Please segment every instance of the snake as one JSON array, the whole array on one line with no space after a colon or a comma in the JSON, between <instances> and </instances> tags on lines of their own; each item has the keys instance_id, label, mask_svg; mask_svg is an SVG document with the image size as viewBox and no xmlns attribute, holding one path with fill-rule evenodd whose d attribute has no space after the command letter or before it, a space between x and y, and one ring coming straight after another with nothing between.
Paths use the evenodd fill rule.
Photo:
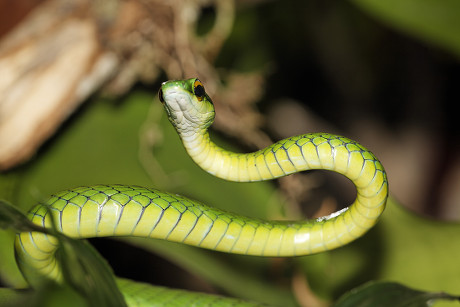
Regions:
<instances>
[{"instance_id":1,"label":"snake","mask_svg":"<svg viewBox=\"0 0 460 307\"><path fill-rule=\"evenodd\" d=\"M348 138L327 133L312 133L289 137L263 149L249 153L231 152L216 145L211 139L208 130L215 118L215 108L201 81L196 78L163 82L158 96L188 155L204 170L217 177L231 181L248 182L274 179L294 173L315 169L334 171L347 177L356 187L356 198L350 206L320 218L289 221L272 221L247 217L217 209L180 195L143 187L123 185L101 185L77 187L56 193L30 210L27 217L35 224L47 228L54 227L60 232L72 238L84 238L114 236L135 236L167 240L227 253L272 257L287 257L309 255L338 248L362 236L375 225L385 208L388 195L388 182L386 173L381 163L374 154L358 143ZM46 233L33 231L17 233L15 243L15 249L18 265L27 279L27 272L33 271L59 282L63 280L62 270L55 255L58 245L57 238Z\"/></svg>"}]
</instances>

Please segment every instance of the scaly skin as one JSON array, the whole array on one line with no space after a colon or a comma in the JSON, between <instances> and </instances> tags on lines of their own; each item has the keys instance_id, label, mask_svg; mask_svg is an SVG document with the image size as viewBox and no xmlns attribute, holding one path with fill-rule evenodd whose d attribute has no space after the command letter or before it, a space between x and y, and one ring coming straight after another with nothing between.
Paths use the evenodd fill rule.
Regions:
<instances>
[{"instance_id":1,"label":"scaly skin","mask_svg":"<svg viewBox=\"0 0 460 307\"><path fill-rule=\"evenodd\" d=\"M28 213L33 222L44 227L50 227L52 213L58 230L71 237L80 238L111 236L134 236L158 238L225 252L259 256L295 256L313 254L342 246L361 236L375 224L384 209L388 193L387 177L382 165L373 154L359 144L346 138L325 133L306 134L285 139L257 152L244 154L229 152L219 147L210 140L207 130L214 118L214 108L200 81L196 78L182 81L170 81L163 84L159 95L171 122L176 129L187 151L194 161L205 170L218 177L234 181L252 181L267 180L310 169L321 169L334 171L343 174L355 184L357 191L357 198L350 207L325 217L314 220L287 222L277 222L252 219L218 210L181 196L146 188L117 185L82 187L61 192L52 196L48 201L38 205ZM54 256L57 245L55 237L36 232L19 234L15 243L18 262L24 272L37 271L57 280L62 280L60 268Z\"/></svg>"},{"instance_id":2,"label":"scaly skin","mask_svg":"<svg viewBox=\"0 0 460 307\"><path fill-rule=\"evenodd\" d=\"M354 183L357 189L357 198L349 208L312 222L312 221L290 223L288 228L283 229L279 224L268 232L257 228L247 233L249 242L263 242L263 249L249 245L244 253L252 255L271 256L291 256L312 254L335 248L346 244L361 236L374 225L384 209L388 193L388 186L386 174L382 165L372 153L356 142L344 137L323 133L315 133L296 136L280 141L262 150L252 153L235 153L222 149L211 141L207 130L214 118L214 107L201 82L197 79L190 79L183 81L170 81L163 84L159 94L171 122L176 129L188 153L199 166L215 176L232 181L258 181L276 178L297 172L313 169L321 169L334 171L344 175Z\"/></svg>"}]
</instances>

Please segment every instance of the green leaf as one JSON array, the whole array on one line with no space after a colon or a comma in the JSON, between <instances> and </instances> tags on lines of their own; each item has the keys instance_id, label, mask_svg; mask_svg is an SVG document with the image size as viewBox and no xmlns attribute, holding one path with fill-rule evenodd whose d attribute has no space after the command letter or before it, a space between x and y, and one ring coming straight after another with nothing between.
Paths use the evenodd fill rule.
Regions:
<instances>
[{"instance_id":1,"label":"green leaf","mask_svg":"<svg viewBox=\"0 0 460 307\"><path fill-rule=\"evenodd\" d=\"M9 173L17 176L13 195L8 199L26 210L35 203L62 189L83 185L119 183L159 188L191 197L213 206L251 216L264 217L271 216L280 217L280 199L270 183L233 183L218 179L206 173L196 166L186 153L176 133L164 114L164 110L159 102L151 103L153 95L141 92L130 94L125 102L116 105L106 101L100 101L91 105L65 129L33 162L21 169L20 173ZM250 258L226 255L215 261L208 261L214 258L208 251L186 247L173 248L166 253L163 242L152 241L151 245L158 244L157 252L181 266L201 276L233 296L256 300L283 302L284 306L294 305L295 299L287 287L280 287L275 280L266 279L267 269L271 264L270 259ZM206 270L209 262L216 270L229 273L219 277L210 270ZM152 138L156 141L153 150L146 144Z\"/></svg>"},{"instance_id":2,"label":"green leaf","mask_svg":"<svg viewBox=\"0 0 460 307\"><path fill-rule=\"evenodd\" d=\"M44 231L43 229L34 224L19 210L8 203L0 199L0 228L6 229L10 228L18 232L40 231Z\"/></svg>"},{"instance_id":3,"label":"green leaf","mask_svg":"<svg viewBox=\"0 0 460 307\"><path fill-rule=\"evenodd\" d=\"M372 15L395 28L443 48L459 56L460 54L460 37L458 34L460 31L460 20L459 16L460 8L460 1L456 0L445 0L443 1L433 0L350 0Z\"/></svg>"},{"instance_id":4,"label":"green leaf","mask_svg":"<svg viewBox=\"0 0 460 307\"><path fill-rule=\"evenodd\" d=\"M28 297L28 293L24 291L11 289L7 288L0 288L0 306L4 307L7 306L15 306L13 305L19 306L20 301L21 302L25 302L27 297Z\"/></svg>"},{"instance_id":5,"label":"green leaf","mask_svg":"<svg viewBox=\"0 0 460 307\"><path fill-rule=\"evenodd\" d=\"M110 268L102 257L88 244L85 241L72 239L60 233L53 229L45 229L34 224L21 212L4 201L0 201L0 226L7 228L11 228L18 232L38 231L51 234L59 239L59 246L57 253L57 257L62 268L65 281L70 285L87 300L89 306L126 306L123 297L116 284ZM39 287L38 292L47 292L48 287ZM36 284L41 286L41 282L46 282L46 279L40 277L40 282ZM2 291L12 297L12 292ZM30 278L37 277L31 275Z\"/></svg>"},{"instance_id":6,"label":"green leaf","mask_svg":"<svg viewBox=\"0 0 460 307\"><path fill-rule=\"evenodd\" d=\"M351 288L356 287L370 280L385 280L397 282L412 288L419 289L430 292L443 292L460 294L460 254L460 240L455 239L460 235L460 224L441 222L419 216L407 210L390 198L380 221L370 232L349 245L327 253L321 258L316 255L298 258L297 262L306 275L312 288L323 297L331 300L340 296Z\"/></svg>"},{"instance_id":7,"label":"green leaf","mask_svg":"<svg viewBox=\"0 0 460 307\"><path fill-rule=\"evenodd\" d=\"M456 239L460 233L460 223L444 222L420 216L410 211L391 199L388 204L385 214L375 230L373 235L380 238L379 245L375 247L374 254L379 253L375 259L379 269L375 274L376 278L399 282L411 287L435 292L442 291L452 293L460 293L460 250L460 240Z\"/></svg>"},{"instance_id":8,"label":"green leaf","mask_svg":"<svg viewBox=\"0 0 460 307\"><path fill-rule=\"evenodd\" d=\"M459 301L460 297L453 296L442 292L427 292L415 290L393 282L370 282L360 287L352 290L341 297L332 307L385 307L389 306L396 307L416 307L431 306L435 300L446 300Z\"/></svg>"},{"instance_id":9,"label":"green leaf","mask_svg":"<svg viewBox=\"0 0 460 307\"><path fill-rule=\"evenodd\" d=\"M217 179L198 168L186 154L174 130L164 116L160 105L152 107L147 131L142 125L145 115L149 113L151 95L142 92L130 95L127 101L116 106L106 102L99 102L90 106L73 121L33 162L19 172L8 174L14 177L14 195L8 196L8 200L26 209L50 194L69 187L102 183L116 183L158 187L185 195L211 205L251 216L263 217L280 217L281 202L270 183L232 183ZM366 236L347 246L328 253L292 259L284 259L276 264L285 266L282 270L298 270L303 272L313 290L322 297L332 300L352 288L370 280L392 280L414 288L434 292L457 293L460 282L460 241L454 239L460 232L460 225L433 221L416 216L390 200L381 220ZM280 274L267 278L275 263L272 259L225 255L195 248L150 240L128 240L133 244L154 252L179 265L233 296L287 306L295 305L295 299L288 286L279 286L290 276ZM145 143L146 136L155 140L155 146L152 151ZM13 253L12 246L6 248ZM84 272L88 269L77 269ZM72 269L72 261L68 267Z\"/></svg>"},{"instance_id":10,"label":"green leaf","mask_svg":"<svg viewBox=\"0 0 460 307\"><path fill-rule=\"evenodd\" d=\"M5 288L0 288L0 306L5 307L27 306L30 307L58 307L62 306L71 307L75 307L88 306L84 298L75 291L69 287L57 285L57 284L48 282L41 285L40 289L38 291L26 290L16 290Z\"/></svg>"},{"instance_id":11,"label":"green leaf","mask_svg":"<svg viewBox=\"0 0 460 307\"><path fill-rule=\"evenodd\" d=\"M5 285L11 286L17 288L24 288L27 284L17 266L14 254L13 246L16 233L11 230L0 230L0 246L3 248L0 248L0 276Z\"/></svg>"},{"instance_id":12,"label":"green leaf","mask_svg":"<svg viewBox=\"0 0 460 307\"><path fill-rule=\"evenodd\" d=\"M57 237L60 241L60 246L58 255L58 259L62 267L65 282L70 285L86 298L89 306L99 307L100 306L126 306L124 298L115 282L114 276L111 269L105 261L90 244L83 240L75 240L61 235Z\"/></svg>"}]
</instances>

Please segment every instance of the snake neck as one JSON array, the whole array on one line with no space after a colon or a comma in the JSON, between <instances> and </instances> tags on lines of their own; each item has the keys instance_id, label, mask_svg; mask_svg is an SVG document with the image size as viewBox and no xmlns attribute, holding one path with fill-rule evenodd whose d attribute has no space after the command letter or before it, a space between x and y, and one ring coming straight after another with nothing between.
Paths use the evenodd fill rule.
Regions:
<instances>
[{"instance_id":1,"label":"snake neck","mask_svg":"<svg viewBox=\"0 0 460 307\"><path fill-rule=\"evenodd\" d=\"M253 159L256 153L237 153L226 150L214 143L211 139L208 130L200 130L200 131L187 135L181 134L180 136L183 144L187 152L194 162L204 170L213 175L222 179L241 182L254 181L273 179L273 176L261 177L256 169L249 169L249 163L252 163L256 168L260 168L260 165L254 163Z\"/></svg>"},{"instance_id":2,"label":"snake neck","mask_svg":"<svg viewBox=\"0 0 460 307\"><path fill-rule=\"evenodd\" d=\"M188 154L196 164L200 166L204 170L213 175L223 179L231 180L226 172L224 172L224 161L230 160L232 156L238 155L238 154L225 150L214 143L211 139L208 131L203 129L192 133L181 133L179 134L183 144ZM230 165L226 165L225 168L231 167Z\"/></svg>"},{"instance_id":3,"label":"snake neck","mask_svg":"<svg viewBox=\"0 0 460 307\"><path fill-rule=\"evenodd\" d=\"M226 180L242 182L268 180L307 170L316 169L335 171L349 178L356 186L359 193L361 188L369 188L369 184L376 185L371 188L377 192L381 188L374 176L383 177L386 184L386 176L383 167L373 154L359 144L347 138L326 133L315 133L296 136L279 141L261 150L250 153L237 153L225 150L212 142L206 129L201 131L181 136L183 144L191 158L203 169L215 176Z\"/></svg>"},{"instance_id":4,"label":"snake neck","mask_svg":"<svg viewBox=\"0 0 460 307\"><path fill-rule=\"evenodd\" d=\"M264 149L255 152L247 153L238 153L229 151L220 147L212 141L206 128L192 133L181 133L180 136L186 151L196 164L209 173L215 176L225 180L242 182L268 180L280 177L300 171L311 169L304 159L292 158L296 160L294 166L287 148L278 145L288 140L288 139L278 142ZM302 156L296 153L296 157Z\"/></svg>"}]
</instances>

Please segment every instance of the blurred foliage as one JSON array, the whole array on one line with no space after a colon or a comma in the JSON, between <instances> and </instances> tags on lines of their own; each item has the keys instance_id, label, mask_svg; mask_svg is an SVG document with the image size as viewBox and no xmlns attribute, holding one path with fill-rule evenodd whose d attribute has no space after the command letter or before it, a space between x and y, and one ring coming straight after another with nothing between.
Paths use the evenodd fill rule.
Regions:
<instances>
[{"instance_id":1,"label":"blurred foliage","mask_svg":"<svg viewBox=\"0 0 460 307\"><path fill-rule=\"evenodd\" d=\"M441 2L432 0L392 0L388 1L368 0L351 0L351 1L390 26L415 36L426 42L434 44L451 52L457 56L460 56L460 40L458 33L460 26L459 11L460 13L460 2L454 0L450 0Z\"/></svg>"},{"instance_id":2,"label":"blurred foliage","mask_svg":"<svg viewBox=\"0 0 460 307\"><path fill-rule=\"evenodd\" d=\"M251 216L266 216L271 212L278 216L276 208L280 203L277 192L273 191L269 184L259 183L237 184L218 180L200 170L185 153L176 133L164 116L160 122L151 121L147 124L152 126L147 132L142 129L143 120L149 112L152 94L138 92L128 97L127 101L119 105L115 105L107 101L95 103L80 113L81 120L66 128L62 136L46 149L46 153L27 167L27 171L18 170L15 175L20 177L14 190L17 191L10 201L26 209L56 189L62 189L66 187L93 184L100 182L129 184L149 186L153 185L139 162L139 141L146 137L146 133L164 133L160 146L154 150L154 156L140 157L150 160L145 163L155 165L156 158L159 166L166 168L158 169L154 180L162 181L154 185L189 196L202 195L200 200L213 205L247 214ZM248 268L255 274L262 274L268 263L267 259L258 260L253 258L236 256L233 265L240 269L230 271L224 261L215 260L214 268L231 274L241 281L238 283L226 281L229 293L241 291L238 297L254 296L258 299L281 303L294 300L287 290L274 291L274 286L250 275ZM191 247L183 247L171 245L166 251L175 251L176 257L183 256L182 261L188 260L187 264L208 268L209 253L219 259L222 255L201 250L197 251ZM15 267L12 249L8 249L8 253L5 257L9 267ZM162 114L161 104L157 101L152 107L154 114ZM162 242L150 240L149 246L157 245L162 246ZM247 287L248 282L254 285L251 292ZM11 241L10 235L5 235L6 242ZM204 270L209 273L216 277L215 272ZM155 130L161 122L162 129ZM223 193L228 196L222 198Z\"/></svg>"},{"instance_id":3,"label":"blurred foliage","mask_svg":"<svg viewBox=\"0 0 460 307\"><path fill-rule=\"evenodd\" d=\"M276 305L294 305L293 295L290 291L289 280L294 272L301 272L319 296L331 300L350 288L370 279L380 279L395 280L414 287L432 291L442 290L455 292L460 280L460 268L457 260L460 256L460 245L450 240L460 230L460 226L426 220L412 215L391 201L381 222L365 237L348 246L332 252L292 259L273 259L227 255L176 244L152 240L122 239L163 256L170 261L188 270L233 296L272 303ZM113 183L129 183L152 186L139 161L139 149L145 133L159 133L153 155L145 158L157 160L172 187L166 189L189 195L216 206L224 207L228 210L255 216L276 218L281 216L282 202L269 183L256 183L238 184L218 180L200 170L185 153L174 130L164 116L149 122L150 128L146 130L141 127L150 107L155 115L161 105L157 102L151 106L151 94L139 90L128 97L126 101L117 105L107 101L94 102L79 114L79 119L64 129L58 139L54 140L34 162L22 169L8 175L21 177L16 182L14 197L9 200L25 209L44 196L65 187L102 182ZM15 267L11 243L7 259L1 260L8 267ZM12 233L3 233L2 247L10 243ZM11 272L3 279L12 282ZM13 282L13 286L21 285ZM134 261L130 258L124 261Z\"/></svg>"},{"instance_id":4,"label":"blurred foliage","mask_svg":"<svg viewBox=\"0 0 460 307\"><path fill-rule=\"evenodd\" d=\"M36 287L37 291L23 291L8 289L1 289L0 302L11 305L23 303L31 300L34 306L51 306L69 300L72 305L81 304L85 301L87 306L126 306L122 295L119 291L110 268L105 261L86 241L72 239L56 231L56 229L44 229L32 223L20 210L0 200L0 229L11 229L17 232L24 232L37 231L58 237L59 246L56 256L62 267L63 278L67 282L64 286L58 285L33 271L24 268L29 282ZM57 299L53 303L53 297L57 295Z\"/></svg>"},{"instance_id":5,"label":"blurred foliage","mask_svg":"<svg viewBox=\"0 0 460 307\"><path fill-rule=\"evenodd\" d=\"M459 5L457 1L390 1L356 0L341 3L290 0L262 2L258 5L241 7L237 14L233 31L216 61L217 68L245 71L264 70L269 76L265 94L269 104L260 105L262 110L279 97L288 97L309 103L315 111L342 128L355 118L377 118L391 124L405 117L400 101L402 82L396 48L389 43L390 31L372 20L374 15L392 28L421 39L427 48L432 44L455 55L460 54ZM280 218L284 216L284 200L273 183L232 183L217 179L199 169L186 154L157 101L152 102L155 93L137 89L117 102L93 98L70 119L57 135L46 144L32 162L0 176L0 196L25 211L38 201L52 193L72 186L115 183L148 186L179 193L217 207L255 217ZM435 221L417 216L405 210L392 199L380 223L364 237L347 246L331 252L292 259L270 259L228 255L155 240L131 239L119 240L166 258L168 267L179 266L194 274L195 289L280 305L291 306L308 301L318 305L335 300L344 293L370 280L394 281L415 289L432 292L443 291L458 295L460 280L460 240L454 240L460 232L460 225ZM16 288L26 285L15 264L13 246L14 232L0 229L0 277L4 284ZM159 284L163 277L153 271L155 258L139 263L121 251L104 254L110 264L113 258L127 256L121 261L136 268L128 278ZM77 303L81 298L70 289L63 290L50 287L53 298L60 302L59 295L74 297ZM8 301L19 293L12 290L0 289L0 301ZM371 294L384 297L388 290L385 284L377 284ZM211 11L200 27L200 33L206 31L213 16ZM231 145L220 136L214 136L217 142L230 149ZM175 276L177 288L188 286L179 276ZM369 294L369 288L357 288L362 297ZM420 121L427 126L437 126L423 117ZM447 61L451 59L442 52L437 55ZM370 14L366 15L355 9L354 4ZM408 294L418 296L421 292L407 290ZM122 268L113 267L117 275ZM140 278L134 274L145 271ZM458 126L448 133L458 131ZM151 86L156 90L160 84Z\"/></svg>"},{"instance_id":6,"label":"blurred foliage","mask_svg":"<svg viewBox=\"0 0 460 307\"><path fill-rule=\"evenodd\" d=\"M454 297L442 292L432 293L414 290L406 287L400 284L389 282L384 282L378 283L374 282L370 282L348 293L338 300L334 307L369 307L400 306L410 307L431 306L434 301L440 299L455 300L459 300L459 297ZM385 293L385 295L380 294Z\"/></svg>"},{"instance_id":7,"label":"blurred foliage","mask_svg":"<svg viewBox=\"0 0 460 307\"><path fill-rule=\"evenodd\" d=\"M69 238L53 229L43 229L30 222L24 214L14 207L0 200L0 228L10 228L18 232L23 231L43 231L58 238L59 246L56 253L58 260L61 265L64 280L64 284L57 284L43 276L37 276L34 271L25 273L28 279L34 286L34 290L18 290L6 288L0 288L0 306L16 306L26 304L30 306L76 306L121 307L129 305L142 306L160 305L174 302L175 306L187 304L191 302L197 305L208 305L218 301L221 307L229 306L254 307L261 304L236 299L220 297L181 290L169 290L165 292L165 288L137 282L125 279L119 279L115 282L115 277L106 262L87 241ZM119 290L123 290L124 297Z\"/></svg>"},{"instance_id":8,"label":"blurred foliage","mask_svg":"<svg viewBox=\"0 0 460 307\"><path fill-rule=\"evenodd\" d=\"M445 223L420 217L406 210L393 200L389 200L385 214L379 223L364 237L356 242L352 243L346 248L335 250L329 253L327 261L315 259L316 256L300 258L299 264L307 276L316 276L311 282L312 289L326 297L336 297L350 289L371 280L380 280L397 282L413 288L436 292L446 291L458 295L458 285L460 281L460 267L453 259L460 257L460 245L450 239L458 235L460 229L460 225L456 223Z\"/></svg>"}]
</instances>

